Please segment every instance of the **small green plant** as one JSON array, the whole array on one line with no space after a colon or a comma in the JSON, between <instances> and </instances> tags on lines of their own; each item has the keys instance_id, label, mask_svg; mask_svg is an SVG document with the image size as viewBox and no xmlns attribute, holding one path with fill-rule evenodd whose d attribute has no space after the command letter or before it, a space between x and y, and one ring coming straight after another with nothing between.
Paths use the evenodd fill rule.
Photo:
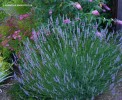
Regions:
<instances>
[{"instance_id":1,"label":"small green plant","mask_svg":"<svg viewBox=\"0 0 122 100\"><path fill-rule=\"evenodd\" d=\"M30 12L31 6L32 5L28 5L22 0L6 0L2 2L2 7L6 13L10 15L10 16L24 14Z\"/></svg>"},{"instance_id":2,"label":"small green plant","mask_svg":"<svg viewBox=\"0 0 122 100\"><path fill-rule=\"evenodd\" d=\"M0 7L0 25L1 23L5 18L7 15L4 10L4 9Z\"/></svg>"},{"instance_id":3,"label":"small green plant","mask_svg":"<svg viewBox=\"0 0 122 100\"><path fill-rule=\"evenodd\" d=\"M10 73L11 64L8 63L4 61L3 57L0 56L0 84L5 80L9 78L10 77L12 76L9 76L11 72Z\"/></svg>"},{"instance_id":4,"label":"small green plant","mask_svg":"<svg viewBox=\"0 0 122 100\"><path fill-rule=\"evenodd\" d=\"M24 91L19 94L15 90L16 94L15 97L24 99L25 94L27 98L33 98L33 100L42 100L40 99L49 100L92 100L98 95L102 93L107 90L109 85L116 81L113 77L117 75L118 71L120 71L121 67L122 55L116 45L106 42L108 41L104 38L106 34L102 34L104 37L101 37L100 33L96 34L96 30L92 24L87 25L86 23L78 22L71 21L70 23L63 23L61 27L61 25L55 25L57 22L55 24L51 23L52 27L51 28L48 26L39 28L40 32L39 38L35 33L34 38L35 43L31 43L28 38L24 43L26 45L22 51L21 57L22 55L20 67L22 76L20 77L15 76L20 86L20 91Z\"/></svg>"}]
</instances>

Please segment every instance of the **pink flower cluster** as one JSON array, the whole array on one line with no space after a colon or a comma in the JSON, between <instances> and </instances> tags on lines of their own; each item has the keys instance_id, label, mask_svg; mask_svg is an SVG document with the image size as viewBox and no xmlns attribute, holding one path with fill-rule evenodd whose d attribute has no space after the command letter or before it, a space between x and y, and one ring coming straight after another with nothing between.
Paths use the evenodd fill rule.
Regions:
<instances>
[{"instance_id":1,"label":"pink flower cluster","mask_svg":"<svg viewBox=\"0 0 122 100\"><path fill-rule=\"evenodd\" d=\"M106 4L103 3L99 5L103 8L102 11L105 12L106 12L106 10L110 11L111 10ZM101 14L96 10L95 10L91 12L93 13L92 14L97 16ZM93 2L93 0L89 0L89 2Z\"/></svg>"},{"instance_id":2,"label":"pink flower cluster","mask_svg":"<svg viewBox=\"0 0 122 100\"><path fill-rule=\"evenodd\" d=\"M7 40L2 41L1 44L2 46L7 47L9 46L8 42L10 41L6 39Z\"/></svg>"},{"instance_id":3,"label":"pink flower cluster","mask_svg":"<svg viewBox=\"0 0 122 100\"><path fill-rule=\"evenodd\" d=\"M18 30L13 33L15 34L12 34L12 38L15 39L17 39L17 37L20 41L21 39L21 35L19 34L20 32L20 30Z\"/></svg>"},{"instance_id":4,"label":"pink flower cluster","mask_svg":"<svg viewBox=\"0 0 122 100\"><path fill-rule=\"evenodd\" d=\"M72 5L74 5L74 7L80 10L83 10L82 6L77 2L76 2ZM103 10L103 12L106 12L106 10L112 10L105 4L101 4L101 7L105 8ZM93 10L95 11L92 11L92 14L96 16L99 16L100 14L97 10ZM93 0L89 0L89 2L93 2Z\"/></svg>"},{"instance_id":5,"label":"pink flower cluster","mask_svg":"<svg viewBox=\"0 0 122 100\"><path fill-rule=\"evenodd\" d=\"M19 20L22 20L27 18L31 15L27 14L24 14L19 16Z\"/></svg>"}]
</instances>

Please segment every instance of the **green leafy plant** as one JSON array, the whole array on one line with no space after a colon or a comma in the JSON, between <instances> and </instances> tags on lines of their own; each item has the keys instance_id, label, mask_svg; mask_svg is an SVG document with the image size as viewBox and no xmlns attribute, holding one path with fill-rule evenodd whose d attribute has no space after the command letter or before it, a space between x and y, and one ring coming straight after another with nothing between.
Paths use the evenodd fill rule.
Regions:
<instances>
[{"instance_id":1,"label":"green leafy plant","mask_svg":"<svg viewBox=\"0 0 122 100\"><path fill-rule=\"evenodd\" d=\"M33 21L31 19L31 15L29 14L23 14L25 15L20 15L19 18L18 18L14 16L7 19L6 22L2 23L2 25L0 27L0 50L2 53L2 54L5 58L8 57L6 58L10 57L11 52L13 52L18 53L19 51L19 47L22 42L22 40L23 40L27 37L31 37L32 33L32 29L31 29L33 26Z\"/></svg>"},{"instance_id":2,"label":"green leafy plant","mask_svg":"<svg viewBox=\"0 0 122 100\"><path fill-rule=\"evenodd\" d=\"M22 52L21 65L20 63L21 73L21 77L15 76L20 86L20 90L22 94L17 94L17 90L12 92L16 92L16 98L24 99L25 94L27 98L33 98L33 100L49 99L52 100L74 100L72 99L81 100L92 100L98 95L102 93L107 90L110 84L115 82L114 78L121 69L122 53L120 52L118 47L114 44L109 43L105 38L106 36L104 33L102 38L101 35L96 34L96 30L92 24L87 25L86 23L72 21L68 24L64 23L62 25L56 25L57 22L51 23L52 27L51 29L49 26L39 28L40 32L39 38L35 33L34 38L35 43L31 43L28 39L24 42L25 46Z\"/></svg>"},{"instance_id":3,"label":"green leafy plant","mask_svg":"<svg viewBox=\"0 0 122 100\"><path fill-rule=\"evenodd\" d=\"M7 50L11 52L12 51L19 52L19 50L18 48L21 42L21 40L23 40L27 37L31 37L32 29L32 28L36 28L35 29L41 24L47 24L48 20L49 17L53 17L53 19L56 19L58 15L62 16L67 15L67 17L73 20L75 20L76 17L79 13L79 19L83 21L87 16L88 23L94 22L98 22L99 20L99 25L101 25L101 23L108 23L108 21L110 25L112 20L106 19L104 21L104 17L100 15L101 16L96 16L92 14L92 11L95 10L102 11L102 7L100 7L100 3L101 4L105 1L100 1L94 0L93 2L82 0L83 1L73 0L63 0L65 1L50 0L42 1L44 0L39 1L39 0L32 1L34 0L26 1L26 2L22 0L10 0L12 1L4 0L6 1L2 2L3 6L2 8L5 13L10 15L6 18L6 19L4 23L0 26L0 34L4 36L0 36L1 37L0 42L2 43L1 46L2 47L4 46L5 49L2 48L2 51ZM32 7L31 8L26 6L4 6L8 4L12 4L14 5L19 4L23 4L32 5ZM13 39L13 35L15 35L16 39ZM28 16L29 18L24 17L24 16ZM18 31L21 31L17 33L14 33ZM10 11L6 12L8 11L6 10L12 10ZM91 17L92 15L92 20L90 19ZM80 8L77 7L80 6Z\"/></svg>"},{"instance_id":4,"label":"green leafy plant","mask_svg":"<svg viewBox=\"0 0 122 100\"><path fill-rule=\"evenodd\" d=\"M11 64L8 63L4 61L3 57L0 57L0 84L5 80L11 77L12 76L9 76L11 72L10 73Z\"/></svg>"},{"instance_id":5,"label":"green leafy plant","mask_svg":"<svg viewBox=\"0 0 122 100\"><path fill-rule=\"evenodd\" d=\"M67 15L70 19L75 18L78 13L83 14L81 15L86 14L90 14L93 12L91 11L98 10L100 14L99 18L100 17L105 17L108 18L110 17L106 17L107 13L111 11L108 11L111 9L106 10L103 6L104 2L105 3L107 2L104 0L93 0L91 3L90 0L62 0L64 1L60 0L40 0L42 1L38 0L30 0L25 2L28 4L32 4L32 11L34 15L34 19L37 19L34 21L36 21L35 25L37 26L41 24L42 23L47 23L48 20L47 20L51 15L53 18L57 18L57 16L62 15L60 16ZM103 11L104 9L105 11ZM108 12L106 13L104 12ZM100 18L102 19L104 18Z\"/></svg>"},{"instance_id":6,"label":"green leafy plant","mask_svg":"<svg viewBox=\"0 0 122 100\"><path fill-rule=\"evenodd\" d=\"M32 5L28 5L22 0L7 0L2 2L2 7L6 13L10 15L10 16L24 14L30 12L31 6Z\"/></svg>"},{"instance_id":7,"label":"green leafy plant","mask_svg":"<svg viewBox=\"0 0 122 100\"><path fill-rule=\"evenodd\" d=\"M10 58L11 53L14 52L17 54L19 51L19 45L20 45L22 40L23 40L27 37L31 37L32 33L32 28L34 28L32 16L33 15L29 13L31 8L32 7L28 5L22 0L6 0L4 1L0 1L2 2L1 6L2 5L0 9L1 13L0 17L3 18L0 20L2 20L0 24L1 24L0 27L0 52L2 52L2 55L6 58ZM3 15L4 12L6 16ZM25 6L26 5L28 6Z\"/></svg>"}]
</instances>

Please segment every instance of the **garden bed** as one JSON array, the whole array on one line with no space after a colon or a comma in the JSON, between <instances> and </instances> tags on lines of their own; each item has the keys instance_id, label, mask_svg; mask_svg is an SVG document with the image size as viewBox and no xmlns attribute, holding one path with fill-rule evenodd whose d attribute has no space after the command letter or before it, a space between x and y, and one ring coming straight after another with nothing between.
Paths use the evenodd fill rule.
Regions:
<instances>
[{"instance_id":1,"label":"garden bed","mask_svg":"<svg viewBox=\"0 0 122 100\"><path fill-rule=\"evenodd\" d=\"M112 4L110 0L62 0L23 0L7 0L5 1L1 1L0 16L0 73L0 100L41 100L39 99L48 100L113 100L122 100L122 74L120 73L122 69L122 32L119 30L115 30L117 26L122 26L122 22L121 19L114 19L117 14L115 10L117 8L112 8ZM114 17L111 17L114 13ZM119 79L121 81L118 83Z\"/></svg>"}]
</instances>

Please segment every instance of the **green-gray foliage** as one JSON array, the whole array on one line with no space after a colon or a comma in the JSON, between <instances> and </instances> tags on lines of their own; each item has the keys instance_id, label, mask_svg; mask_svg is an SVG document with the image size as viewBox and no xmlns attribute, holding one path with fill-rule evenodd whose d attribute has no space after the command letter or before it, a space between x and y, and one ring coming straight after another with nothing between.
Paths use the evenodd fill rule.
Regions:
<instances>
[{"instance_id":1,"label":"green-gray foliage","mask_svg":"<svg viewBox=\"0 0 122 100\"><path fill-rule=\"evenodd\" d=\"M96 34L96 29L95 29L93 24L86 25L88 24L86 23L80 22L76 22L72 21L71 23L67 24L58 25L56 21L55 25L51 23L51 28L49 27L50 25L46 27L41 26L40 29L40 34L38 38L35 33L34 38L34 43L31 43L28 38L25 42L24 41L25 46L24 50L22 52L21 65L20 63L21 68L21 72L22 76L18 78L16 77L20 85L20 91L23 91L24 95L29 98L33 98L33 100L42 100L40 99L49 100L93 100L95 96L100 94L104 92L103 91L107 90L110 84L115 82L114 78L120 70L122 65L121 63L122 59L122 55L116 45L106 42L110 39L105 39L106 34L102 35L105 37L97 37ZM23 94L16 94L15 97L21 97L22 100L23 98ZM29 100L31 99L26 99Z\"/></svg>"}]
</instances>

